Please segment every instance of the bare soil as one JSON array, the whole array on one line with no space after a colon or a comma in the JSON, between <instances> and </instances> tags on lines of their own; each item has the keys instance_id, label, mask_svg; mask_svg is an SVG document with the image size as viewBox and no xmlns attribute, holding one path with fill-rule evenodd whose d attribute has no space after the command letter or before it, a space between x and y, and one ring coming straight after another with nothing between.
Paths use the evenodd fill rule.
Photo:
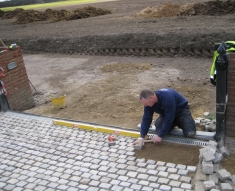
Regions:
<instances>
[{"instance_id":1,"label":"bare soil","mask_svg":"<svg viewBox=\"0 0 235 191\"><path fill-rule=\"evenodd\" d=\"M0 21L1 37L6 44L16 43L21 46L29 78L37 90L34 96L37 106L25 112L93 123L135 129L141 121L143 107L138 100L138 94L144 88L157 89L165 87L170 87L179 91L188 99L193 117L203 117L203 113L207 111L215 115L215 87L209 82L209 72L213 54L209 51L204 54L195 50L213 49L214 43L234 39L234 12L226 12L231 5L221 6L217 9L218 1L208 2L201 0L184 2L184 0L179 0L172 4L165 0L156 1L150 0L121 0L110 2L93 4L94 7L110 10L112 14L97 17L61 22L39 22L28 24L18 24L12 25L16 18ZM198 148L173 144L160 143L156 145L148 143L142 151L135 153L138 157L172 162L180 164L196 165L198 161ZM53 109L50 98L66 92L66 107L62 109ZM151 56L144 53L135 52L139 57L129 51L135 48L139 50L150 48L156 52ZM66 9L73 10L84 7L84 5L63 7ZM190 55L186 52L185 57L181 57L180 50L193 50ZM113 55L111 56L94 56L96 51L98 55ZM171 15L163 15L168 9ZM188 152L182 156L178 153ZM164 10L161 15L158 10ZM157 54L158 48L161 54ZM215 8L213 12L211 6ZM65 55L60 53L70 53ZM120 57L124 54L129 55Z\"/></svg>"},{"instance_id":2,"label":"bare soil","mask_svg":"<svg viewBox=\"0 0 235 191\"><path fill-rule=\"evenodd\" d=\"M16 21L12 23L15 24L24 24L42 21L49 21L53 22L66 21L80 19L98 16L102 15L111 14L111 11L105 9L93 7L92 6L88 6L83 8L79 8L75 10L64 10L66 9L59 10L47 9L46 11L28 10L21 9L19 8L12 11L4 12L0 12L0 15L2 19L9 19L16 18Z\"/></svg>"},{"instance_id":3,"label":"bare soil","mask_svg":"<svg viewBox=\"0 0 235 191\"><path fill-rule=\"evenodd\" d=\"M235 2L227 1L226 2L220 1L208 1L210 2L194 3L188 3L181 5L169 3L163 4L160 6L151 6L146 8L142 10L138 13L135 15L138 17L151 18L155 17L160 18L164 17L183 16L207 15L221 15L234 14L235 12L234 7L235 9Z\"/></svg>"},{"instance_id":4,"label":"bare soil","mask_svg":"<svg viewBox=\"0 0 235 191\"><path fill-rule=\"evenodd\" d=\"M181 6L177 4L167 3L161 5L148 7L142 10L136 14L136 17L152 18L156 17L157 18L179 16L184 16L207 15L220 15L235 14L235 1L225 1L227 2L219 1L208 1L210 2L196 3L186 3ZM18 19L13 24L24 24L42 21L47 21L47 20L55 22L73 20L94 17L102 15L111 14L112 12L106 9L98 8L91 6L87 6L87 7L75 9L75 10L62 9L60 10L46 9L46 11L30 10L25 10L20 8L10 11L5 12L0 10L0 15L1 19L10 19L14 18Z\"/></svg>"},{"instance_id":5,"label":"bare soil","mask_svg":"<svg viewBox=\"0 0 235 191\"><path fill-rule=\"evenodd\" d=\"M197 166L198 162L199 151L200 147L196 146L181 145L163 142L162 142L158 144L150 143L146 143L143 149L141 150L137 150L135 151L136 155L136 157L141 158L145 158L154 160L167 162L169 163L180 164Z\"/></svg>"},{"instance_id":6,"label":"bare soil","mask_svg":"<svg viewBox=\"0 0 235 191\"><path fill-rule=\"evenodd\" d=\"M43 95L35 94L35 100L38 106L27 111L32 113L88 122L101 124L111 126L116 126L136 129L141 120L143 110L143 106L138 100L139 93L143 88L156 89L167 87L173 88L179 91L188 99L193 117L203 117L204 112L208 111L212 114L215 114L215 87L210 83L209 76L209 71L211 64L211 59L179 58L157 58L117 57L83 56L47 55L24 55L24 58L28 73L30 79L38 91L43 93ZM51 97L55 97L66 93L66 107L63 109L54 109L50 100Z\"/></svg>"},{"instance_id":7,"label":"bare soil","mask_svg":"<svg viewBox=\"0 0 235 191\"><path fill-rule=\"evenodd\" d=\"M221 162L221 166L227 170L227 171L231 173L231 175L235 175L235 167L234 169L235 163L235 153L230 153L232 154L228 157L223 159L222 164Z\"/></svg>"}]
</instances>

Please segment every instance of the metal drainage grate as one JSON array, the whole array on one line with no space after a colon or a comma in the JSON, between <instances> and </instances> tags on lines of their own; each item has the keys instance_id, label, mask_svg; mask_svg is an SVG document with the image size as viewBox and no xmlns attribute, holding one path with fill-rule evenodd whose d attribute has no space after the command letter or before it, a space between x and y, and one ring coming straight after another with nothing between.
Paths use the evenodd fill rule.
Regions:
<instances>
[{"instance_id":1,"label":"metal drainage grate","mask_svg":"<svg viewBox=\"0 0 235 191\"><path fill-rule=\"evenodd\" d=\"M182 144L196 146L206 146L207 144L207 142L198 140L191 139L187 138L183 138L169 137L165 137L164 136L163 141L168 142ZM154 135L149 135L149 139L152 139Z\"/></svg>"}]
</instances>

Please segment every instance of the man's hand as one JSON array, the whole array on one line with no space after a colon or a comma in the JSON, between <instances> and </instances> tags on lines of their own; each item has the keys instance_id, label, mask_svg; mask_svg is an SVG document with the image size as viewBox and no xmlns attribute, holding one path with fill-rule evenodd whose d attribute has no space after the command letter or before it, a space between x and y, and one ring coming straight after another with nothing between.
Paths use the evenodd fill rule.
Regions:
<instances>
[{"instance_id":1,"label":"man's hand","mask_svg":"<svg viewBox=\"0 0 235 191\"><path fill-rule=\"evenodd\" d=\"M153 140L154 143L157 143L162 141L162 138L157 135L155 135L152 140Z\"/></svg>"},{"instance_id":2,"label":"man's hand","mask_svg":"<svg viewBox=\"0 0 235 191\"><path fill-rule=\"evenodd\" d=\"M136 141L133 142L133 145L137 145L141 146L144 145L144 138L139 137Z\"/></svg>"}]
</instances>

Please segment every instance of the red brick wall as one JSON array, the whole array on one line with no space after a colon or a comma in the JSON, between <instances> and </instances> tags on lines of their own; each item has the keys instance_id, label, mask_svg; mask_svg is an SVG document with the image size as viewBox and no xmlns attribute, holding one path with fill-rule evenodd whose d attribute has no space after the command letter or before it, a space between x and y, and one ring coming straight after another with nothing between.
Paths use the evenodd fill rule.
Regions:
<instances>
[{"instance_id":1,"label":"red brick wall","mask_svg":"<svg viewBox=\"0 0 235 191\"><path fill-rule=\"evenodd\" d=\"M29 109L35 106L34 102L31 88L29 82L25 66L21 50L19 46L18 46L13 50L0 50L0 66L4 69L5 77L1 80L3 81L5 86L8 93L7 97L10 108L10 110L18 111L22 111L28 109ZM12 69L7 69L7 65L12 62L16 62L17 64L16 68Z\"/></svg>"},{"instance_id":2,"label":"red brick wall","mask_svg":"<svg viewBox=\"0 0 235 191\"><path fill-rule=\"evenodd\" d=\"M228 75L228 95L227 112L227 122L226 131L226 135L229 136L235 137L235 53L230 53L229 58Z\"/></svg>"}]
</instances>

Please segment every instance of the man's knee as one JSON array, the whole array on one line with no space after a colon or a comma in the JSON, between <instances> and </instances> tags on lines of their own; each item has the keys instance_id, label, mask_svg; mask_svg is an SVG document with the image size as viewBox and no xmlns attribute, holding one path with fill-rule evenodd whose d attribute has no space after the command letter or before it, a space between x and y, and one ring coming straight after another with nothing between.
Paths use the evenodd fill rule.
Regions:
<instances>
[{"instance_id":1,"label":"man's knee","mask_svg":"<svg viewBox=\"0 0 235 191\"><path fill-rule=\"evenodd\" d=\"M196 132L196 125L194 120L193 119L193 118L189 121L188 122L185 126L183 130L184 132L184 136L190 138L195 136Z\"/></svg>"},{"instance_id":2,"label":"man's knee","mask_svg":"<svg viewBox=\"0 0 235 191\"><path fill-rule=\"evenodd\" d=\"M190 115L184 115L186 116L182 116L180 121L179 128L181 128L183 131L184 136L187 137L194 137L196 133L196 125L194 120L192 116Z\"/></svg>"}]
</instances>

